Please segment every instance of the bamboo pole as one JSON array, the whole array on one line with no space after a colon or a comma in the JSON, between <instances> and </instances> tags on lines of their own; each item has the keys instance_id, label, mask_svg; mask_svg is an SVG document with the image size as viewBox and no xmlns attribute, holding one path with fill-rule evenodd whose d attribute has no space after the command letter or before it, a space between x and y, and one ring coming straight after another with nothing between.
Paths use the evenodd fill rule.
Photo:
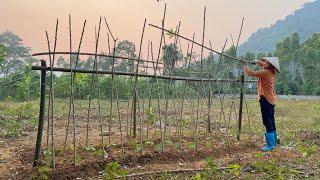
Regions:
<instances>
[{"instance_id":1,"label":"bamboo pole","mask_svg":"<svg viewBox=\"0 0 320 180\"><path fill-rule=\"evenodd\" d=\"M204 79L197 78L193 78L178 76L173 76L171 79L177 81L189 81L198 82L200 81L207 82L209 81L213 83L216 82L240 82L240 80L238 79L216 79L202 78ZM82 73L91 74L97 72L92 70L77 69L73 69L73 72L78 73ZM124 76L134 76L134 73L123 72L119 71L115 71L114 73L115 75ZM63 72L70 72L70 68L63 68L53 67L52 71ZM31 69L34 70L44 70L51 71L50 68L51 67L32 66ZM156 76L154 75L139 73L140 74L136 74L136 76L141 77L148 77L155 78ZM98 70L98 74L112 74L112 71L106 71ZM158 76L157 74L157 78L162 79L169 79L171 78L169 76L159 75ZM255 83L258 81L254 80L246 80L243 82L248 83Z\"/></svg>"},{"instance_id":2,"label":"bamboo pole","mask_svg":"<svg viewBox=\"0 0 320 180\"><path fill-rule=\"evenodd\" d=\"M121 59L125 60L138 61L139 60L137 58L126 57L113 55L100 53L96 53L82 52L70 52L58 51L60 52L56 52L53 54L60 55L73 55L94 56L103 57L112 58ZM40 56L51 55L54 53L52 52L38 52L40 53L35 53L31 55L35 57ZM154 63L156 63L155 62L143 59L140 59L139 61L141 62ZM163 63L159 62L158 63L159 65L163 65ZM152 67L148 67L146 68L150 68Z\"/></svg>"},{"instance_id":3,"label":"bamboo pole","mask_svg":"<svg viewBox=\"0 0 320 180\"><path fill-rule=\"evenodd\" d=\"M40 104L39 117L38 126L37 137L36 142L34 159L33 163L33 167L34 167L38 166L40 157L41 148L41 144L43 131L45 117L45 100L46 82L46 70L42 70L40 76L41 74L40 89L41 89L40 94ZM41 61L41 66L46 66L46 62L45 61Z\"/></svg>"},{"instance_id":4,"label":"bamboo pole","mask_svg":"<svg viewBox=\"0 0 320 180\"><path fill-rule=\"evenodd\" d=\"M164 132L164 140L166 140L167 130L167 125L169 124L168 117L169 99L169 93L171 90L174 83L172 77L172 71L173 67L169 66L168 69L169 67L168 75L169 73L169 85L165 84L167 85L167 93L165 93L165 107ZM178 124L176 128L177 131L179 128L179 122L177 122L177 119L175 115L177 114L176 109L175 102L174 89L176 88L173 88L172 92L172 96L171 98L173 102L174 113L173 118L174 116L174 119ZM179 33L181 22L180 20L179 23L176 29L176 32ZM173 45L175 49L176 47L176 46L178 39L179 38L175 37L174 43ZM178 133L179 138L181 141L180 133ZM169 130L169 135L170 133L170 128ZM180 149L182 148L180 147L179 147ZM166 70L165 68L164 70ZM172 53L171 54L172 56Z\"/></svg>"},{"instance_id":5,"label":"bamboo pole","mask_svg":"<svg viewBox=\"0 0 320 180\"><path fill-rule=\"evenodd\" d=\"M48 108L50 108L50 116L49 114L51 121L51 165L54 171L55 169L55 161L54 142L54 99L53 74L53 69L55 57L55 55L54 53L52 58L51 59L51 55L49 55L50 67L50 87L49 91L50 93L50 97L49 101L51 101L50 105L52 105ZM53 52L55 52L56 49L57 39L58 24L59 22L57 18L56 25L55 34L54 47ZM50 44L49 37L47 31L46 32L47 41L48 47L49 52L50 50Z\"/></svg>"},{"instance_id":6,"label":"bamboo pole","mask_svg":"<svg viewBox=\"0 0 320 180\"><path fill-rule=\"evenodd\" d=\"M218 54L228 58L232 60L238 61L242 63L249 63L253 64L253 62L245 60L230 56L231 55L227 55L219 52L206 46L204 46L201 44L197 42L193 41L190 39L178 34L164 28L162 28L158 26L151 24L149 24L149 26L159 29L172 35L175 35L180 37L181 38L190 42L192 42L197 45L201 47L203 47L203 48Z\"/></svg>"},{"instance_id":7,"label":"bamboo pole","mask_svg":"<svg viewBox=\"0 0 320 180\"><path fill-rule=\"evenodd\" d=\"M113 35L109 25L107 22L106 18L104 16L104 20L107 27L108 31L110 34L112 38L114 43L113 44L112 66L111 83L111 89L110 106L109 123L108 122L109 139L109 145L111 145L111 135L112 127L113 119L112 121L113 104L114 89L115 85L114 78L115 61L116 45L118 38L115 38ZM108 39L109 55L110 53L110 48L109 37L108 35Z\"/></svg>"},{"instance_id":8,"label":"bamboo pole","mask_svg":"<svg viewBox=\"0 0 320 180\"><path fill-rule=\"evenodd\" d=\"M116 100L117 105L118 115L119 124L120 132L120 136L121 152L122 156L124 156L124 145L123 138L122 125L121 118L120 107L118 99L119 99L117 88L115 86L115 91L117 102Z\"/></svg>"},{"instance_id":9,"label":"bamboo pole","mask_svg":"<svg viewBox=\"0 0 320 180\"><path fill-rule=\"evenodd\" d=\"M243 106L244 90L244 74L240 72L241 71L239 67L239 75L240 74L241 74L240 77L240 101L239 108L238 121L238 125L237 140L240 140L242 125L242 116ZM235 52L237 53L238 46L242 31L243 28L244 18L242 18L241 26L238 38Z\"/></svg>"},{"instance_id":10,"label":"bamboo pole","mask_svg":"<svg viewBox=\"0 0 320 180\"><path fill-rule=\"evenodd\" d=\"M64 144L63 153L64 155L62 156L65 156L65 151L66 149L68 136L69 130L70 119L68 115L68 118L66 130ZM80 39L78 48L77 52L79 53L80 51L83 37L86 23L86 21L85 19L83 26ZM75 67L73 68L77 69L77 65L79 60L79 54L75 54L77 55L76 58ZM73 81L75 84L75 78L76 74L72 69L73 75ZM70 54L70 58L71 56L73 54ZM74 124L75 124L74 120L73 123ZM68 108L71 109L71 108L72 107ZM73 132L74 134L76 133L74 132ZM71 73L71 70L70 71Z\"/></svg>"},{"instance_id":11,"label":"bamboo pole","mask_svg":"<svg viewBox=\"0 0 320 180\"><path fill-rule=\"evenodd\" d=\"M138 77L137 75L139 71L139 67L141 55L143 39L144 35L145 27L146 23L146 19L145 19L142 32L140 43L139 53L138 57L138 61L136 67L134 78L134 82L133 103L133 137L136 138L136 123L137 103L138 99L137 98L137 83Z\"/></svg>"},{"instance_id":12,"label":"bamboo pole","mask_svg":"<svg viewBox=\"0 0 320 180\"><path fill-rule=\"evenodd\" d=\"M105 157L104 144L103 124L103 123L101 115L101 111L100 96L99 76L98 71L99 63L97 59L97 55L95 55L94 60L94 70L96 71L95 75L96 76L92 78L96 78L96 82L98 90L98 110L97 112L100 124L101 140L101 144L103 152L103 158ZM98 31L95 40L96 40L95 49L95 54L97 54L99 45L100 32L101 28L101 16L99 20ZM94 85L93 87L95 87Z\"/></svg>"},{"instance_id":13,"label":"bamboo pole","mask_svg":"<svg viewBox=\"0 0 320 180\"><path fill-rule=\"evenodd\" d=\"M160 100L161 96L160 91L158 79L157 70L158 65L158 61L157 59L154 71L154 75L156 80L157 94L157 104L158 116L160 124L160 128L159 126L160 132L161 147L161 151L163 151L164 145L162 134L162 126L161 111ZM151 42L150 52L151 50L151 55L152 61L154 57L153 54L153 46ZM163 35L162 33L161 37ZM160 46L159 48L161 48Z\"/></svg>"},{"instance_id":14,"label":"bamboo pole","mask_svg":"<svg viewBox=\"0 0 320 180\"><path fill-rule=\"evenodd\" d=\"M165 45L165 36L164 31L161 31L159 46L157 57L156 65L154 74L156 79L157 92L158 96L157 105L158 103L158 112L159 120L160 128L159 126L160 131L161 149L162 152L164 149L164 141L162 129L161 108L160 110L160 91L158 77L157 73L160 57L162 46L162 42L163 40ZM162 28L164 28L166 16L167 5L165 2L165 4L162 21ZM152 47L151 45L151 50L152 56L153 58L153 54ZM160 71L159 69L159 73L160 75Z\"/></svg>"}]
</instances>

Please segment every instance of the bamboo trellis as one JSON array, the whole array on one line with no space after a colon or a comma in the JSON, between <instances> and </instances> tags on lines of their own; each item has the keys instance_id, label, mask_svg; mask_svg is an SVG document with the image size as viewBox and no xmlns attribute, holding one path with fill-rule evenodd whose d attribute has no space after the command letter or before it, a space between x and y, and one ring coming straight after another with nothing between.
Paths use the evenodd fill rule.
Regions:
<instances>
[{"instance_id":1,"label":"bamboo trellis","mask_svg":"<svg viewBox=\"0 0 320 180\"><path fill-rule=\"evenodd\" d=\"M46 33L48 52L36 53L32 56L47 56L51 66L47 67L43 62L41 66L33 66L32 70L41 70L42 74L41 99L38 134L35 152L34 166L38 166L44 120L45 102L45 85L46 71L50 72L48 112L47 117L47 149L51 151L52 168L55 168L55 150L56 144L55 140L54 93L54 72L64 72L70 74L70 95L65 135L63 141L63 154L66 155L70 122L72 120L73 165L77 160L76 117L77 108L75 104L75 87L77 83L75 77L77 73L91 74L90 91L86 116L85 146L90 146L90 136L91 122L94 117L91 111L95 109L99 123L100 139L104 159L106 155L105 146L111 146L114 142L113 131L120 130L120 143L122 155L125 153L124 144L130 140L136 138L139 132L140 154L144 152L144 143L152 138L159 139L160 150L165 151L166 141L178 136L178 143L179 151L183 152L182 142L186 129L184 125L187 116L191 121L192 132L196 151L198 148L199 134L204 131L207 135L225 126L228 134L233 111L234 117L238 116L238 138L240 140L242 115L242 106L243 98L248 113L247 104L243 95L244 83L252 83L256 81L244 80L243 75L238 74L238 78L230 79L218 78L224 76L231 71L231 67L227 65L226 61L233 61L239 63L250 63L250 61L228 55L224 53L227 43L226 39L221 52L213 49L210 41L210 48L205 45L206 17L206 6L203 15L202 38L201 43L195 42L195 32L191 40L180 34L181 20L177 26L174 33L165 28L165 23L167 6L165 5L161 26L147 24L147 19L144 20L139 47L138 57L123 57L116 54L117 41L105 17L104 21L108 31L105 36L101 33L102 23L102 18L99 19L98 28L95 32L95 53L81 52L82 41L84 37L86 25L86 20L84 21L77 51L72 50L72 23L71 18L69 14L69 51L61 52L56 52L59 20L56 21L55 38L52 52L47 31ZM173 69L169 65L169 69L165 69L165 62L161 62L162 47L166 46L170 40L167 35L174 37L172 45L183 55L182 40L188 43L186 54L179 68ZM148 54L147 59L143 59L142 53L144 45L145 29L149 27L161 30L158 53L154 56L152 40L148 41ZM99 76L111 76L111 93L110 98L105 100L110 104L106 118L102 114L101 87L99 80ZM121 110L121 99L119 99L119 88L116 83L115 77L126 77L131 84L131 98L128 99L125 110ZM229 112L225 113L225 86L235 83L240 90L240 99L238 115L235 107L236 93L234 88L231 97L231 105ZM209 72L203 72L204 49L219 55L218 64ZM94 56L93 70L77 68L81 56L90 56ZM55 67L55 55L70 55L69 68ZM132 71L116 71L116 60L130 62ZM111 59L111 70L100 70L99 57L105 57ZM108 44L108 54L98 53L100 37L106 37ZM104 128L106 122L108 126L108 145L104 141ZM195 56L194 45L201 47L199 62ZM147 89L139 89L138 82L142 78L147 84ZM192 98L187 89L195 87L196 101ZM198 71L191 70L190 65L200 63ZM237 42L236 49L237 49L243 26L243 19ZM217 107L214 107L214 96L218 96ZM180 83L183 90L177 91L176 87ZM93 108L93 99L97 100L97 107ZM117 121L114 120L114 110L117 115ZM152 115L153 121L151 126L149 120ZM73 63L72 55L76 55L76 59ZM214 114L214 108L218 108L218 113ZM214 93L217 86L219 93ZM157 107L154 113L152 106ZM124 111L127 118L123 118ZM153 137L151 137L151 130L153 130ZM110 36L113 41L110 45ZM98 92L95 98L94 91ZM152 96L154 90L156 95ZM222 126L222 119L225 124ZM180 72L178 76L175 72ZM247 116L250 124L249 115ZM102 87L105 89L110 87Z\"/></svg>"}]
</instances>

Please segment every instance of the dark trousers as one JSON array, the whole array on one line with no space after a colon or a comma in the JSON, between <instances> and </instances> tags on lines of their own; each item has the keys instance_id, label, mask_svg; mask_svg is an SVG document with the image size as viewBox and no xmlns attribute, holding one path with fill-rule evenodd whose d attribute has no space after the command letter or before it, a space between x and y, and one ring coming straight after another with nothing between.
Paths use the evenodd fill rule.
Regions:
<instances>
[{"instance_id":1,"label":"dark trousers","mask_svg":"<svg viewBox=\"0 0 320 180\"><path fill-rule=\"evenodd\" d=\"M274 114L274 109L275 105L270 104L266 99L266 98L262 96L259 101L260 103L261 110L263 123L265 127L267 132L272 132L276 131L276 128Z\"/></svg>"}]
</instances>

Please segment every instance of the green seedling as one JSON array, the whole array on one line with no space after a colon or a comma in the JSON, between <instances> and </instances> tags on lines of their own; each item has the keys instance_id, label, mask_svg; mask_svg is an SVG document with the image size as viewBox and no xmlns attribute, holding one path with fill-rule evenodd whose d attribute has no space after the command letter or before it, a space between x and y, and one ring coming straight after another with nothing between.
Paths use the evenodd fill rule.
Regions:
<instances>
[{"instance_id":1,"label":"green seedling","mask_svg":"<svg viewBox=\"0 0 320 180\"><path fill-rule=\"evenodd\" d=\"M235 176L239 176L240 172L240 170L241 166L237 164L230 164L229 167L229 173Z\"/></svg>"},{"instance_id":2,"label":"green seedling","mask_svg":"<svg viewBox=\"0 0 320 180\"><path fill-rule=\"evenodd\" d=\"M119 177L123 177L127 175L127 171L123 169L121 169L121 165L117 162L109 162L106 166L103 172L103 180L111 180Z\"/></svg>"},{"instance_id":3,"label":"green seedling","mask_svg":"<svg viewBox=\"0 0 320 180\"><path fill-rule=\"evenodd\" d=\"M45 166L41 166L38 168L38 172L40 173L40 179L42 179L47 180L48 178L49 173L51 170L49 167Z\"/></svg>"}]
</instances>

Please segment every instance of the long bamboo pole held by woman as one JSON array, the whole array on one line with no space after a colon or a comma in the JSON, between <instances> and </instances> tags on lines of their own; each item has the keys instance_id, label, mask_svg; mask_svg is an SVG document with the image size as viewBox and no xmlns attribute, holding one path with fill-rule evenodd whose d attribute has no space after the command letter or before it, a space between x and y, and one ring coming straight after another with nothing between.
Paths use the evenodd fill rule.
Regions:
<instances>
[{"instance_id":1,"label":"long bamboo pole held by woman","mask_svg":"<svg viewBox=\"0 0 320 180\"><path fill-rule=\"evenodd\" d=\"M175 35L180 37L181 38L190 42L192 42L197 45L201 47L203 46L203 48L218 54L228 58L231 60L238 61L242 63L249 63L253 64L253 62L246 60L234 57L226 54L222 54L222 53L208 47L203 45L200 43L193 41L192 40L181 35L173 32L167 29L157 26L158 25L149 24L149 26L159 29L172 35Z\"/></svg>"}]
</instances>

